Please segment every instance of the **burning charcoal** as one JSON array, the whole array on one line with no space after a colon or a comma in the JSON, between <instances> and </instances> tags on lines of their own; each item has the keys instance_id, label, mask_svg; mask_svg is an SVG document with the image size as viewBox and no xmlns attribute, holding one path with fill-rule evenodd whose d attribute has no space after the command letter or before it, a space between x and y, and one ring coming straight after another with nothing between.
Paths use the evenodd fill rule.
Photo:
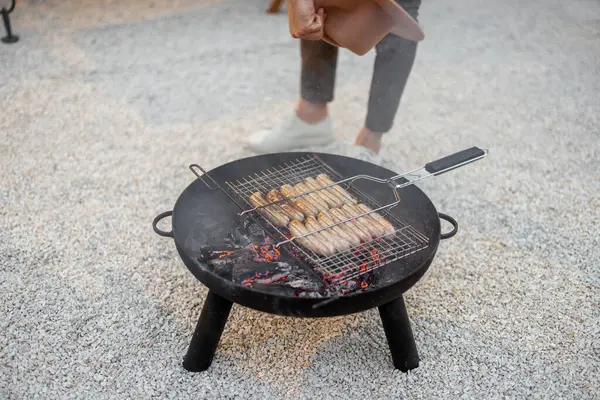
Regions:
<instances>
[{"instance_id":1,"label":"burning charcoal","mask_svg":"<svg viewBox=\"0 0 600 400\"><path fill-rule=\"evenodd\" d=\"M276 283L285 282L289 274L285 273L277 273L279 274L274 274L269 277L266 277L261 279L257 279L253 282L258 283Z\"/></svg>"},{"instance_id":2,"label":"burning charcoal","mask_svg":"<svg viewBox=\"0 0 600 400\"><path fill-rule=\"evenodd\" d=\"M247 286L251 286L254 280L264 278L270 275L272 270L277 267L275 263L263 262L253 262L251 263L238 263L234 264L233 273L233 282L239 284Z\"/></svg>"},{"instance_id":3,"label":"burning charcoal","mask_svg":"<svg viewBox=\"0 0 600 400\"><path fill-rule=\"evenodd\" d=\"M255 245L254 248L256 255L254 258L254 261L260 261L272 262L280 260L281 252L272 245L268 244L264 244L262 245Z\"/></svg>"},{"instance_id":4,"label":"burning charcoal","mask_svg":"<svg viewBox=\"0 0 600 400\"><path fill-rule=\"evenodd\" d=\"M315 297L321 297L324 292L326 287L322 281L302 269L284 262L255 262L251 263L246 263L234 264L232 270L232 282L257 290L291 296L303 292L316 292Z\"/></svg>"},{"instance_id":5,"label":"burning charcoal","mask_svg":"<svg viewBox=\"0 0 600 400\"><path fill-rule=\"evenodd\" d=\"M234 223L234 228L228 233L228 238L233 245L242 247L247 246L253 243L264 243L267 237L265 232L260 225L255 222L249 217L239 217Z\"/></svg>"},{"instance_id":6,"label":"burning charcoal","mask_svg":"<svg viewBox=\"0 0 600 400\"><path fill-rule=\"evenodd\" d=\"M200 262L206 263L213 260L217 260L249 258L249 254L252 253L252 249L247 247L239 248L224 244L222 245L208 246L200 249L197 259Z\"/></svg>"},{"instance_id":7,"label":"burning charcoal","mask_svg":"<svg viewBox=\"0 0 600 400\"><path fill-rule=\"evenodd\" d=\"M324 295L318 292L309 290L298 289L295 293L296 296L299 297L320 298L325 296Z\"/></svg>"},{"instance_id":8,"label":"burning charcoal","mask_svg":"<svg viewBox=\"0 0 600 400\"><path fill-rule=\"evenodd\" d=\"M279 261L281 252L272 245L263 243L259 245L250 245L243 247L238 247L225 244L205 247L200 249L198 252L197 260L203 263L207 263L216 260L223 260L240 262L244 261L251 262L274 262Z\"/></svg>"},{"instance_id":9,"label":"burning charcoal","mask_svg":"<svg viewBox=\"0 0 600 400\"><path fill-rule=\"evenodd\" d=\"M197 259L199 262L204 263L209 262L207 261L211 260L211 251L205 248L202 248L199 252Z\"/></svg>"},{"instance_id":10,"label":"burning charcoal","mask_svg":"<svg viewBox=\"0 0 600 400\"><path fill-rule=\"evenodd\" d=\"M297 261L303 258L292 249L291 257L287 252L283 260L280 249L276 248L273 241L253 219L246 217L240 217L235 222L234 227L224 239L223 243L203 247L196 251L198 262L211 266L218 275L236 284L258 290L281 295L304 297L330 297L368 289L372 273L368 272L367 265L380 263L379 255L373 247L366 247L355 250L357 254L348 259L349 265L345 268L340 269L338 275L325 276L317 267L308 263L312 269L305 269L298 265ZM366 272L363 275L343 283L336 282L346 273L352 273L356 268ZM291 264L285 263L290 260Z\"/></svg>"}]
</instances>

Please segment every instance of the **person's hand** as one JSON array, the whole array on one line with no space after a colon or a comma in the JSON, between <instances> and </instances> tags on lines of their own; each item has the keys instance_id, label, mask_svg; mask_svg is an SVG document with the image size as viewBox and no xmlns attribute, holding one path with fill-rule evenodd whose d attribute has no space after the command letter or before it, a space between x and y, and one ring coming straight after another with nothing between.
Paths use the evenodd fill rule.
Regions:
<instances>
[{"instance_id":1,"label":"person's hand","mask_svg":"<svg viewBox=\"0 0 600 400\"><path fill-rule=\"evenodd\" d=\"M314 0L287 0L287 4L290 33L292 37L308 40L320 40L323 35L323 29L325 17L324 9L315 10Z\"/></svg>"}]
</instances>

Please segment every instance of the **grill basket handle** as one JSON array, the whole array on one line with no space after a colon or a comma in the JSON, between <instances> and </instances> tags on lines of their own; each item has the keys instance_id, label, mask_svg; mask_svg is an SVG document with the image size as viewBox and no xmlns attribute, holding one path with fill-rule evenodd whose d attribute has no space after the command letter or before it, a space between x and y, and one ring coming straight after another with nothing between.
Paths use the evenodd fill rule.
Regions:
<instances>
[{"instance_id":1,"label":"grill basket handle","mask_svg":"<svg viewBox=\"0 0 600 400\"><path fill-rule=\"evenodd\" d=\"M439 218L448 222L453 225L453 230L449 232L440 234L440 239L445 240L443 239L448 239L456 235L456 234L458 230L458 224L456 220L448 215L443 213L438 213Z\"/></svg>"},{"instance_id":2,"label":"grill basket handle","mask_svg":"<svg viewBox=\"0 0 600 400\"><path fill-rule=\"evenodd\" d=\"M167 211L161 213L155 217L152 223L153 229L158 235L165 237L173 238L173 232L172 230L168 232L164 231L163 231L157 227L157 224L164 218L172 215L172 211Z\"/></svg>"},{"instance_id":3,"label":"grill basket handle","mask_svg":"<svg viewBox=\"0 0 600 400\"><path fill-rule=\"evenodd\" d=\"M425 169L430 173L434 175L439 175L457 168L461 166L484 157L487 152L477 147L472 147L426 164Z\"/></svg>"}]
</instances>

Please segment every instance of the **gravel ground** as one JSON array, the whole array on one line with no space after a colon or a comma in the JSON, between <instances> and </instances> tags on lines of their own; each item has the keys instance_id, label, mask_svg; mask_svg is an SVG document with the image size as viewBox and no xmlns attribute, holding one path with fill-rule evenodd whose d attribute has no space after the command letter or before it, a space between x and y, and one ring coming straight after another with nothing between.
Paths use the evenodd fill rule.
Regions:
<instances>
[{"instance_id":1,"label":"gravel ground","mask_svg":"<svg viewBox=\"0 0 600 400\"><path fill-rule=\"evenodd\" d=\"M471 145L490 148L490 157L422 185L439 209L459 219L460 233L442 245L429 273L405 296L423 363L409 375L394 371L376 311L336 319L304 320L267 316L235 306L211 370L201 374L185 373L180 364L207 290L185 270L171 241L155 236L150 227L151 218L170 207L193 178L186 165L196 162L210 168L249 154L239 146L242 138L283 118L296 97L299 67L297 43L288 36L285 15L264 15L267 2L221 1L135 2L139 10L121 1L21 1L13 15L14 31L22 37L18 44L0 48L0 398L340 398L571 398L600 398L600 250L600 79L600 3L590 0L536 2L425 1L421 17L426 33L395 127L386 140L385 156L399 172ZM334 112L338 137L349 141L363 122L373 54L361 58L342 52Z\"/></svg>"}]
</instances>

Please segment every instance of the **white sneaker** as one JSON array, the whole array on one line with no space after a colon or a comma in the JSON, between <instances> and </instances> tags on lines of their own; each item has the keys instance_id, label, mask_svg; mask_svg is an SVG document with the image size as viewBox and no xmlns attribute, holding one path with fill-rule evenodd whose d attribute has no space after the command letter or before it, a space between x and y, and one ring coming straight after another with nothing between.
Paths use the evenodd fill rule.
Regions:
<instances>
[{"instance_id":1,"label":"white sneaker","mask_svg":"<svg viewBox=\"0 0 600 400\"><path fill-rule=\"evenodd\" d=\"M329 116L317 124L310 124L303 121L295 114L273 129L259 132L249 138L247 144L254 151L260 153L273 153L314 146L318 146L330 144L335 140L332 121Z\"/></svg>"}]
</instances>

